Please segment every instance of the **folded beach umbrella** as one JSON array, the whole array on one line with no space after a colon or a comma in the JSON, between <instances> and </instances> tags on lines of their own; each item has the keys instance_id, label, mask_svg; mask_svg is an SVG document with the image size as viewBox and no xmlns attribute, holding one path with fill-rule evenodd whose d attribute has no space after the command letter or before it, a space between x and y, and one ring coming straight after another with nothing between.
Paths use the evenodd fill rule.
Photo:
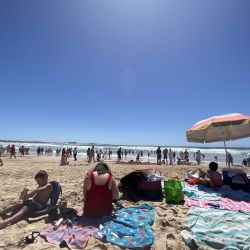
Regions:
<instances>
[{"instance_id":1,"label":"folded beach umbrella","mask_svg":"<svg viewBox=\"0 0 250 250\"><path fill-rule=\"evenodd\" d=\"M227 153L225 141L233 140L248 137L250 136L250 116L235 113L233 114L229 114L218 116L214 116L204 120L200 121L195 124L189 129L186 132L187 141L192 142L205 143L221 141L224 141L225 149Z\"/></svg>"}]
</instances>

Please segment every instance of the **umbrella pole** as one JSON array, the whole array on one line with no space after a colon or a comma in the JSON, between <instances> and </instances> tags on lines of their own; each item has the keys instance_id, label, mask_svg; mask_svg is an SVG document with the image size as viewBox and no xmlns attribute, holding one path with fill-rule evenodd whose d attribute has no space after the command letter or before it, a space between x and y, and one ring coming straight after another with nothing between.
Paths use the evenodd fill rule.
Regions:
<instances>
[{"instance_id":1,"label":"umbrella pole","mask_svg":"<svg viewBox=\"0 0 250 250\"><path fill-rule=\"evenodd\" d=\"M227 155L227 149L225 140L223 140L224 144L225 151L226 155L226 166L228 162ZM229 167L230 169L230 166Z\"/></svg>"}]
</instances>

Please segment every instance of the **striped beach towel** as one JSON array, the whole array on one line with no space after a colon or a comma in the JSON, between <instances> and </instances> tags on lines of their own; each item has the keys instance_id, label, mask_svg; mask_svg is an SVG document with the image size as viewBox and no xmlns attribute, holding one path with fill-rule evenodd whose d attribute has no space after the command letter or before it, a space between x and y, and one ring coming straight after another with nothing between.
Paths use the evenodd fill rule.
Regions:
<instances>
[{"instance_id":1,"label":"striped beach towel","mask_svg":"<svg viewBox=\"0 0 250 250\"><path fill-rule=\"evenodd\" d=\"M185 220L182 227L181 235L186 244L192 249L207 249L208 247L213 249L228 250L250 250L250 213L245 213L234 211L223 210L210 208L204 208L192 206L189 211Z\"/></svg>"},{"instance_id":2,"label":"striped beach towel","mask_svg":"<svg viewBox=\"0 0 250 250\"><path fill-rule=\"evenodd\" d=\"M79 249L84 249L86 246L90 237L93 233L97 231L100 223L100 220L94 219L90 219L83 216L80 221L75 222L71 225L70 226L66 225L62 225L56 230L53 229L53 225L42 231L41 231L40 235L44 238L49 242L56 245L61 247L65 246L72 250Z\"/></svg>"},{"instance_id":3,"label":"striped beach towel","mask_svg":"<svg viewBox=\"0 0 250 250\"><path fill-rule=\"evenodd\" d=\"M237 201L227 198L220 198L222 199L215 202L219 205L218 209L234 211L249 212L250 212L250 201ZM204 208L208 208L212 206L208 205L208 202L200 200L194 200L185 195L184 200L185 200L185 204L189 206L196 206Z\"/></svg>"}]
</instances>

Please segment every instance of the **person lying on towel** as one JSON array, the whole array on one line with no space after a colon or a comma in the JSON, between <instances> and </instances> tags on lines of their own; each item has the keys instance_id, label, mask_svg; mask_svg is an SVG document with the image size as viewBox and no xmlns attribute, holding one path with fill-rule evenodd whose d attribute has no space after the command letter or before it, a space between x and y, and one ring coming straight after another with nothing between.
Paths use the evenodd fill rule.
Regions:
<instances>
[{"instance_id":1,"label":"person lying on towel","mask_svg":"<svg viewBox=\"0 0 250 250\"><path fill-rule=\"evenodd\" d=\"M27 214L35 212L44 208L49 200L52 189L52 187L50 183L48 183L48 175L46 171L40 170L35 176L35 181L36 181L38 185L37 189L36 189L28 194L23 198L23 201L18 202L14 205L0 212L0 216L3 216L10 212L14 213L14 215L4 220L0 220L0 229L1 229L7 226L7 225L15 223L21 219ZM19 211L16 213L14 212Z\"/></svg>"},{"instance_id":2,"label":"person lying on towel","mask_svg":"<svg viewBox=\"0 0 250 250\"><path fill-rule=\"evenodd\" d=\"M88 217L92 217L110 216L112 213L112 200L119 200L119 192L116 184L112 176L112 174L107 164L102 162L97 164L93 170L86 175L84 182L83 191L84 211L84 215Z\"/></svg>"}]
</instances>

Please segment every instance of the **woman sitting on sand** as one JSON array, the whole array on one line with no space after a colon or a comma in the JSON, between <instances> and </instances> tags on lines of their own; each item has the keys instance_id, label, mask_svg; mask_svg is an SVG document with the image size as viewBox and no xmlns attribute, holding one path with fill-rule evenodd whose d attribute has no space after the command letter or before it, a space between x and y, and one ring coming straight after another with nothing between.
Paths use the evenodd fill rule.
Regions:
<instances>
[{"instance_id":1,"label":"woman sitting on sand","mask_svg":"<svg viewBox=\"0 0 250 250\"><path fill-rule=\"evenodd\" d=\"M84 182L83 191L84 199L84 214L88 217L99 217L104 215L109 216L112 212L112 201L119 199L119 192L116 184L112 176L110 169L106 163L98 163L94 169L86 175Z\"/></svg>"}]
</instances>

